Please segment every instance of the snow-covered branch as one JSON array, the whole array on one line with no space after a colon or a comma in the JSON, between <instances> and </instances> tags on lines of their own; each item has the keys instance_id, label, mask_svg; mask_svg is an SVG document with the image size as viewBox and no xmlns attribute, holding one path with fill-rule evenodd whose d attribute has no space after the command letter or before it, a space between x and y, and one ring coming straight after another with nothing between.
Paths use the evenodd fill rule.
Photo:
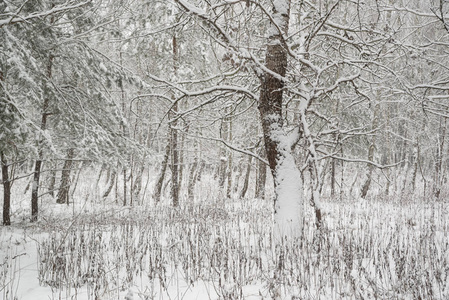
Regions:
<instances>
[{"instance_id":1,"label":"snow-covered branch","mask_svg":"<svg viewBox=\"0 0 449 300\"><path fill-rule=\"evenodd\" d=\"M330 154L330 155L319 158L321 159L328 158L332 158L340 160L345 162L356 163L361 163L373 166L379 169L384 169L394 167L399 165L404 162L402 161L392 164L384 165L376 163L375 162L363 159L353 158L342 157Z\"/></svg>"},{"instance_id":2,"label":"snow-covered branch","mask_svg":"<svg viewBox=\"0 0 449 300\"><path fill-rule=\"evenodd\" d=\"M74 4L67 5L67 4L56 6L49 10L44 11L40 12L35 12L28 15L23 16L19 15L20 11L11 14L10 18L0 20L0 28L4 26L19 23L26 22L30 21L34 19L40 19L54 14L71 10L81 7L91 2L91 0L79 3L73 2Z\"/></svg>"},{"instance_id":3,"label":"snow-covered branch","mask_svg":"<svg viewBox=\"0 0 449 300\"><path fill-rule=\"evenodd\" d=\"M248 150L240 148L236 146L221 138L217 138L201 136L188 134L189 136L202 139L209 140L221 143L230 149L237 152L247 155L257 159L262 162L268 166L269 165L268 161L256 154Z\"/></svg>"}]
</instances>

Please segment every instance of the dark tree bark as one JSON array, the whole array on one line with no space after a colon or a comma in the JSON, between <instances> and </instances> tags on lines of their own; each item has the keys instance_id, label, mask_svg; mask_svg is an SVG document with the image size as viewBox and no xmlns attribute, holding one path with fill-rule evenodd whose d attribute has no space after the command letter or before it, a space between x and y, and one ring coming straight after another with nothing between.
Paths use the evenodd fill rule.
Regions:
<instances>
[{"instance_id":1,"label":"dark tree bark","mask_svg":"<svg viewBox=\"0 0 449 300\"><path fill-rule=\"evenodd\" d=\"M136 177L132 186L132 189L131 194L132 194L134 199L140 203L139 198L142 188L142 178L144 170L144 166L143 163L139 169L138 168L138 173Z\"/></svg>"},{"instance_id":2,"label":"dark tree bark","mask_svg":"<svg viewBox=\"0 0 449 300\"><path fill-rule=\"evenodd\" d=\"M417 140L414 145L413 164L413 170L411 183L410 185L413 192L415 192L416 186L416 180L419 167L420 155L419 139L417 137Z\"/></svg>"},{"instance_id":3,"label":"dark tree bark","mask_svg":"<svg viewBox=\"0 0 449 300\"><path fill-rule=\"evenodd\" d=\"M288 33L289 10L284 14L277 10L277 6L273 6L273 14L281 14L282 21L281 28L282 32L271 35L267 43L265 65L271 72L265 72L262 79L259 103L259 110L261 118L266 154L273 177L276 177L276 170L279 153L279 141L276 136L277 134L273 133L273 129L281 129L283 125L282 105L284 88L284 83L282 79L286 75L288 56L285 42L282 35ZM290 1L283 1L290 6Z\"/></svg>"},{"instance_id":4,"label":"dark tree bark","mask_svg":"<svg viewBox=\"0 0 449 300\"><path fill-rule=\"evenodd\" d=\"M123 180L123 206L126 206L127 204L127 173L126 168L127 167L123 166L123 172L122 170Z\"/></svg>"},{"instance_id":5,"label":"dark tree bark","mask_svg":"<svg viewBox=\"0 0 449 300\"><path fill-rule=\"evenodd\" d=\"M250 156L249 155L248 160L246 171L244 182L239 198L242 199L244 199L248 189L249 184L249 180L250 176L251 168L252 157Z\"/></svg>"},{"instance_id":6,"label":"dark tree bark","mask_svg":"<svg viewBox=\"0 0 449 300\"><path fill-rule=\"evenodd\" d=\"M284 38L288 33L290 6L290 0L278 0L273 2L272 10L273 21L277 23L272 25L268 30L269 34L266 50L265 67L270 71L265 71L261 79L261 85L259 103L259 108L265 145L266 154L275 185L275 196L274 203L275 213L274 217L276 238L287 236L299 237L301 233L303 214L303 195L301 176L292 153L292 139L287 138L283 123L283 113L282 108L284 87L284 78L287 70L288 58L287 46ZM297 139L301 135L298 130Z\"/></svg>"},{"instance_id":7,"label":"dark tree bark","mask_svg":"<svg viewBox=\"0 0 449 300\"><path fill-rule=\"evenodd\" d=\"M67 158L64 163L61 178L60 185L57 196L57 201L55 201L59 204L68 204L69 202L69 197L70 183L71 185L70 179L70 175L73 162L74 153L74 149L70 148L68 151Z\"/></svg>"},{"instance_id":8,"label":"dark tree bark","mask_svg":"<svg viewBox=\"0 0 449 300\"><path fill-rule=\"evenodd\" d=\"M108 171L109 176L107 176L107 181L105 182L109 182L108 188L107 188L102 197L103 199L107 198L110 193L111 192L113 187L114 187L116 175L116 171L114 169L112 172Z\"/></svg>"},{"instance_id":9,"label":"dark tree bark","mask_svg":"<svg viewBox=\"0 0 449 300\"><path fill-rule=\"evenodd\" d=\"M272 128L282 128L283 124L282 111L283 90L284 86L283 81L276 77L270 73L265 73L262 83L260 95L259 109L261 118L264 137L266 154L271 172L274 178L276 177L276 169L279 152L279 142L273 134ZM267 46L266 66L271 70L284 78L286 72L287 64L287 54L285 48L280 44L273 43Z\"/></svg>"},{"instance_id":10,"label":"dark tree bark","mask_svg":"<svg viewBox=\"0 0 449 300\"><path fill-rule=\"evenodd\" d=\"M227 164L227 160L225 156L225 151L223 150L220 152L224 155L220 157L220 163L218 171L219 177L219 187L222 188L224 187L226 176Z\"/></svg>"},{"instance_id":11,"label":"dark tree bark","mask_svg":"<svg viewBox=\"0 0 449 300\"><path fill-rule=\"evenodd\" d=\"M265 199L265 193L266 177L266 173L267 167L265 163L259 159L258 164L258 171L256 183L255 193L255 197L261 199Z\"/></svg>"},{"instance_id":12,"label":"dark tree bark","mask_svg":"<svg viewBox=\"0 0 449 300\"><path fill-rule=\"evenodd\" d=\"M160 202L163 184L167 167L170 154L170 146L168 143L166 146L165 152L161 166L161 169L157 180L156 183L153 194L153 197L156 203Z\"/></svg>"},{"instance_id":13,"label":"dark tree bark","mask_svg":"<svg viewBox=\"0 0 449 300\"><path fill-rule=\"evenodd\" d=\"M34 222L38 220L38 198L39 186L41 171L43 154L42 145L42 141L40 140L38 141L39 145L38 158L35 163L33 179L31 198L31 222ZM44 100L42 108L41 124L40 128L43 132L47 127L47 119L49 115L48 108L49 110L49 104L50 100L48 94ZM47 70L47 77L49 80L52 76L52 66L54 55L50 54L48 59Z\"/></svg>"},{"instance_id":14,"label":"dark tree bark","mask_svg":"<svg viewBox=\"0 0 449 300\"><path fill-rule=\"evenodd\" d=\"M0 152L1 158L2 177L3 189L3 200L4 198L3 205L3 225L8 226L11 224L10 219L10 210L11 188L11 183L9 177L8 163L5 157L3 152Z\"/></svg>"},{"instance_id":15,"label":"dark tree bark","mask_svg":"<svg viewBox=\"0 0 449 300\"><path fill-rule=\"evenodd\" d=\"M178 169L179 165L178 144L178 136L176 128L170 128L171 134L170 144L171 152L171 162L170 166L172 177L171 193L172 203L173 206L176 207L179 205L179 174ZM177 104L176 107L173 108L176 112ZM175 123L173 126L177 125Z\"/></svg>"},{"instance_id":16,"label":"dark tree bark","mask_svg":"<svg viewBox=\"0 0 449 300\"><path fill-rule=\"evenodd\" d=\"M172 177L171 195L172 201L172 205L175 207L179 206L179 164L178 141L178 135L177 122L176 120L170 123L170 138L171 158L171 162L170 166ZM178 52L177 39L175 34L172 39L173 54L174 74L177 75ZM176 117L177 112L178 108L178 104L174 98L175 102L171 110L172 117Z\"/></svg>"},{"instance_id":17,"label":"dark tree bark","mask_svg":"<svg viewBox=\"0 0 449 300\"><path fill-rule=\"evenodd\" d=\"M32 187L31 202L31 222L33 222L37 221L38 217L38 193L39 187L40 173L42 162L41 160L37 160L35 164Z\"/></svg>"}]
</instances>

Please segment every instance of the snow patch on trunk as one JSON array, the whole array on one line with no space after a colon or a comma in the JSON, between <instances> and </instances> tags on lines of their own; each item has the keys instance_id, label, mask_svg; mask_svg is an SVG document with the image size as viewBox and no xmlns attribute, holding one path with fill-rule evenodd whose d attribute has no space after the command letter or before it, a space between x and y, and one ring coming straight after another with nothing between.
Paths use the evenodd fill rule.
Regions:
<instances>
[{"instance_id":1,"label":"snow patch on trunk","mask_svg":"<svg viewBox=\"0 0 449 300\"><path fill-rule=\"evenodd\" d=\"M289 6L290 6L289 1L283 0L277 0L273 2L273 12L271 16L275 24L271 23L268 29L267 33L268 39L283 34L288 26L288 22ZM274 41L269 42L273 43Z\"/></svg>"},{"instance_id":2,"label":"snow patch on trunk","mask_svg":"<svg viewBox=\"0 0 449 300\"><path fill-rule=\"evenodd\" d=\"M302 230L303 211L302 206L303 199L302 198L302 184L299 170L296 166L293 156L288 151L284 151L280 157L276 172L277 176L276 181L276 190L277 200L275 206L275 214L274 218L275 226L275 237L281 237L285 236L290 237L299 237Z\"/></svg>"},{"instance_id":3,"label":"snow patch on trunk","mask_svg":"<svg viewBox=\"0 0 449 300\"><path fill-rule=\"evenodd\" d=\"M287 0L275 0L273 3L273 5L276 11L280 13L280 14L284 14L284 15L288 14L289 6L289 1Z\"/></svg>"},{"instance_id":4,"label":"snow patch on trunk","mask_svg":"<svg viewBox=\"0 0 449 300\"><path fill-rule=\"evenodd\" d=\"M281 129L277 128L272 128L272 139L278 141L279 153L276 169L275 188L276 197L274 221L274 233L275 239L279 239L283 237L299 237L302 231L303 213L303 191L300 171L296 165L295 160L291 152L291 148L293 144L297 139L298 131L294 132L288 135Z\"/></svg>"}]
</instances>

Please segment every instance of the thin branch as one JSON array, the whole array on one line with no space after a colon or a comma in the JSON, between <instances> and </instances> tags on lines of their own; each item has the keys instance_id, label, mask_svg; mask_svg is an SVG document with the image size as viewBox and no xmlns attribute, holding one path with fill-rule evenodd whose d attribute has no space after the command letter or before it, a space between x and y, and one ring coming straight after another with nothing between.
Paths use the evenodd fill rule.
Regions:
<instances>
[{"instance_id":1,"label":"thin branch","mask_svg":"<svg viewBox=\"0 0 449 300\"><path fill-rule=\"evenodd\" d=\"M47 16L52 15L56 13L62 12L78 8L83 6L91 2L91 0L83 2L74 5L68 6L57 6L47 11L31 13L30 15L26 16L20 16L18 15L20 12L22 8L12 16L8 19L0 20L0 28L4 26L9 25L25 22L38 18L43 18Z\"/></svg>"}]
</instances>

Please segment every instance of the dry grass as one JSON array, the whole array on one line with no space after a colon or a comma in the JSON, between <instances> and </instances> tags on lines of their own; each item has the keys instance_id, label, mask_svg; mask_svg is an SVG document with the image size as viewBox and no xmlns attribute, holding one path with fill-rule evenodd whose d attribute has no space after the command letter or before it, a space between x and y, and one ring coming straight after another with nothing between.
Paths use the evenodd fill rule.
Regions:
<instances>
[{"instance_id":1,"label":"dry grass","mask_svg":"<svg viewBox=\"0 0 449 300\"><path fill-rule=\"evenodd\" d=\"M346 204L328 203L325 228L318 232L309 218L306 221L302 238L297 240L284 240L279 244L273 244L271 237L271 205L256 201L242 203L232 202L210 205L191 205L176 210L166 207L159 207L149 210L132 210L110 217L91 215L78 220L67 230L52 231L39 245L39 277L41 284L59 288L74 289L88 285L93 299L103 297L111 298L130 286L138 286L141 299L163 298L172 286L193 286L201 282L208 282L221 299L245 299L244 286L259 285L260 298L317 299L449 299L449 224L446 218L447 206L441 203L432 205L370 203Z\"/></svg>"}]
</instances>

